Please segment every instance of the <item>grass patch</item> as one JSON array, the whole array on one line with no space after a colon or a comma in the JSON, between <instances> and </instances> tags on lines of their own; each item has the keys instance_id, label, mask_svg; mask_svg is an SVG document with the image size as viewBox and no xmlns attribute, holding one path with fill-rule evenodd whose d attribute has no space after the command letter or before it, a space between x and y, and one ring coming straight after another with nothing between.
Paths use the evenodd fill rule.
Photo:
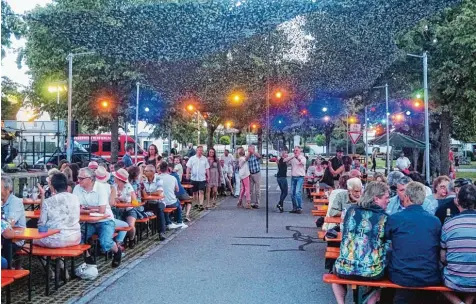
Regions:
<instances>
[{"instance_id":1,"label":"grass patch","mask_svg":"<svg viewBox=\"0 0 476 304\"><path fill-rule=\"evenodd\" d=\"M473 180L473 182L476 181L476 172L457 172L456 175L457 178L469 178Z\"/></svg>"}]
</instances>

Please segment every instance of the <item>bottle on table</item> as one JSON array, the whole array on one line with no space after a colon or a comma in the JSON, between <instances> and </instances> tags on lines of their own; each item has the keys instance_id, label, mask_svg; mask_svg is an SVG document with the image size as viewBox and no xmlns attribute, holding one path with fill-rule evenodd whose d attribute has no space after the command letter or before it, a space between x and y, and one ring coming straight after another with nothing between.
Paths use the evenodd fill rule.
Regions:
<instances>
[{"instance_id":1,"label":"bottle on table","mask_svg":"<svg viewBox=\"0 0 476 304\"><path fill-rule=\"evenodd\" d=\"M29 197L28 184L25 184L23 188L22 197L23 198L27 198Z\"/></svg>"},{"instance_id":2,"label":"bottle on table","mask_svg":"<svg viewBox=\"0 0 476 304\"><path fill-rule=\"evenodd\" d=\"M447 222L450 218L451 220L451 210L452 209L448 208L446 210L446 216L444 222Z\"/></svg>"}]
</instances>

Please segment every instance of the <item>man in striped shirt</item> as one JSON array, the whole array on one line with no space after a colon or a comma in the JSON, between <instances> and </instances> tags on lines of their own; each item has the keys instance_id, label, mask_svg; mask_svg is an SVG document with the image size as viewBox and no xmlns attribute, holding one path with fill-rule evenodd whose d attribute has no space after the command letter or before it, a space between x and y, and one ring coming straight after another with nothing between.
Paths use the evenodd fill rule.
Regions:
<instances>
[{"instance_id":1,"label":"man in striped shirt","mask_svg":"<svg viewBox=\"0 0 476 304\"><path fill-rule=\"evenodd\" d=\"M459 191L455 202L461 213L446 221L442 228L441 243L441 261L445 265L443 275L445 285L450 288L458 292L464 292L464 299L460 299L455 293L445 293L445 295L451 303L470 303L474 300L476 291L476 238L475 234L476 228L476 186L472 185L465 185Z\"/></svg>"}]
</instances>

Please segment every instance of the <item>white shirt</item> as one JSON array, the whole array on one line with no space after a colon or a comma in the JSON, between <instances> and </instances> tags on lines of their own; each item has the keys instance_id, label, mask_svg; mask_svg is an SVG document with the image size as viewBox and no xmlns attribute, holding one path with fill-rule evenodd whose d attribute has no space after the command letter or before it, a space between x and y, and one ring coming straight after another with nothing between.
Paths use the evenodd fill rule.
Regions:
<instances>
[{"instance_id":1,"label":"white shirt","mask_svg":"<svg viewBox=\"0 0 476 304\"><path fill-rule=\"evenodd\" d=\"M406 157L405 156L403 157L399 157L396 162L396 166L401 170L404 170L408 168L411 164L410 160Z\"/></svg>"},{"instance_id":2,"label":"white shirt","mask_svg":"<svg viewBox=\"0 0 476 304\"><path fill-rule=\"evenodd\" d=\"M109 218L97 222L102 222L112 220L114 217L111 208L109 204L109 196L107 195L106 188L100 185L100 182L96 181L91 192L88 192L83 188L79 185L76 185L72 193L77 196L81 205L81 206L96 207L106 206L105 213Z\"/></svg>"},{"instance_id":3,"label":"white shirt","mask_svg":"<svg viewBox=\"0 0 476 304\"><path fill-rule=\"evenodd\" d=\"M234 162L234 158L233 155L229 154L227 155L229 156L225 156L224 153L220 158L220 160L224 160L224 166L227 168L232 168L233 162Z\"/></svg>"},{"instance_id":4,"label":"white shirt","mask_svg":"<svg viewBox=\"0 0 476 304\"><path fill-rule=\"evenodd\" d=\"M203 156L203 155L199 158L195 155L191 157L190 158L187 163L187 168L191 168L191 180L194 181L206 181L206 169L210 169L209 163L207 157Z\"/></svg>"},{"instance_id":5,"label":"white shirt","mask_svg":"<svg viewBox=\"0 0 476 304\"><path fill-rule=\"evenodd\" d=\"M175 177L169 174L160 174L159 176L160 178L163 182L163 190L165 198L164 201L166 205L172 205L176 203L177 199L175 195L175 188L179 186Z\"/></svg>"},{"instance_id":6,"label":"white shirt","mask_svg":"<svg viewBox=\"0 0 476 304\"><path fill-rule=\"evenodd\" d=\"M183 169L182 165L180 164L175 164L174 169L175 173L176 171L179 177L179 180L182 181Z\"/></svg>"},{"instance_id":7,"label":"white shirt","mask_svg":"<svg viewBox=\"0 0 476 304\"><path fill-rule=\"evenodd\" d=\"M245 157L243 156L239 158L239 167L240 165L239 173L240 179L244 179L250 175L250 172L248 162L247 162Z\"/></svg>"}]
</instances>

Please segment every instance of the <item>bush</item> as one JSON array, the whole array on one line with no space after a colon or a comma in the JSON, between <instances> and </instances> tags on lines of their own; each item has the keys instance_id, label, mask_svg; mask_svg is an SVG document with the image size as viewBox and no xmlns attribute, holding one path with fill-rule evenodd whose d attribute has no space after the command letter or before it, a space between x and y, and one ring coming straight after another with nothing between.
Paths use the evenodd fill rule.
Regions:
<instances>
[{"instance_id":1,"label":"bush","mask_svg":"<svg viewBox=\"0 0 476 304\"><path fill-rule=\"evenodd\" d=\"M219 140L220 144L225 145L229 145L231 144L231 140L229 136L227 135L225 135L221 137L220 138Z\"/></svg>"},{"instance_id":2,"label":"bush","mask_svg":"<svg viewBox=\"0 0 476 304\"><path fill-rule=\"evenodd\" d=\"M467 149L464 153L463 151L462 157L463 155L463 158L466 153L466 157L472 161L476 161L476 156L472 151L468 150Z\"/></svg>"}]
</instances>

